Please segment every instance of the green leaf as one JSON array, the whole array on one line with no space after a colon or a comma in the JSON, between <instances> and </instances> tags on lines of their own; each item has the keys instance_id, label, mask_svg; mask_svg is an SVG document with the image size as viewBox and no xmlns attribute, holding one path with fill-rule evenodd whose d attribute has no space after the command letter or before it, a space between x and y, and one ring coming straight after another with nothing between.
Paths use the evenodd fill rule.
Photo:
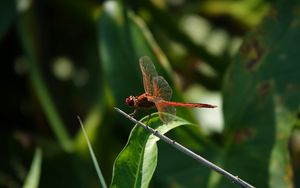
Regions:
<instances>
[{"instance_id":1,"label":"green leaf","mask_svg":"<svg viewBox=\"0 0 300 188\"><path fill-rule=\"evenodd\" d=\"M42 158L42 153L41 149L37 148L35 152L34 158L31 165L29 172L26 178L25 182L23 186L23 188L37 188L39 184L40 176L41 172Z\"/></svg>"},{"instance_id":2,"label":"green leaf","mask_svg":"<svg viewBox=\"0 0 300 188\"><path fill-rule=\"evenodd\" d=\"M291 164L288 153L288 141L292 128L295 124L297 119L297 114L300 103L300 58L299 54L300 40L300 29L299 25L300 15L299 9L300 5L299 1L282 1L280 0L272 9L261 25L247 37L241 48L240 53L230 68L224 86L224 104L225 130L227 138L226 149L225 155L222 163L226 170L235 174L258 187L290 187L293 183L293 174ZM230 187L230 183L223 179L220 183L223 187Z\"/></svg>"},{"instance_id":3,"label":"green leaf","mask_svg":"<svg viewBox=\"0 0 300 188\"><path fill-rule=\"evenodd\" d=\"M249 183L256 187L268 187L268 181L267 183L268 176L269 162L272 148L275 138L275 123L274 118L273 89L272 84L267 82L269 88L268 89L265 94L261 95L257 93L252 93L248 90L249 96L245 96L244 109L237 108L238 104L232 107L230 111L235 111L236 117L230 121L226 117L228 117L225 110L225 114L226 132L227 135L225 152L220 154L223 157L219 159L218 164L231 173L238 176ZM232 183L226 179L223 178L223 180L220 184L224 187L231 187ZM236 99L243 96L235 95ZM256 91L255 86L253 86L252 90ZM226 97L224 102L226 105Z\"/></svg>"},{"instance_id":4,"label":"green leaf","mask_svg":"<svg viewBox=\"0 0 300 188\"><path fill-rule=\"evenodd\" d=\"M157 147L156 143L159 139L155 136L151 134L138 125L136 125L133 129L129 137L128 141L126 145L117 158L114 165L112 182L110 187L148 187L150 181L152 177L157 164ZM154 116L148 123L148 127L149 126L163 134L167 133L168 131L182 125L191 124L184 120L177 118L172 122L168 124L162 124L158 116ZM147 117L143 119L147 121Z\"/></svg>"},{"instance_id":5,"label":"green leaf","mask_svg":"<svg viewBox=\"0 0 300 188\"><path fill-rule=\"evenodd\" d=\"M98 176L100 182L103 188L106 188L107 187L99 165L93 150L87 134L84 127L82 122L79 116L78 115L78 119L80 123L83 134L88 145L88 147L92 160Z\"/></svg>"},{"instance_id":6,"label":"green leaf","mask_svg":"<svg viewBox=\"0 0 300 188\"><path fill-rule=\"evenodd\" d=\"M290 160L288 144L291 131L291 127L295 124L295 115L290 112L282 106L278 105L276 108L276 119L277 129L276 142L273 148L271 157L270 168L270 186L274 188L289 187L293 187L293 174L291 162Z\"/></svg>"}]
</instances>

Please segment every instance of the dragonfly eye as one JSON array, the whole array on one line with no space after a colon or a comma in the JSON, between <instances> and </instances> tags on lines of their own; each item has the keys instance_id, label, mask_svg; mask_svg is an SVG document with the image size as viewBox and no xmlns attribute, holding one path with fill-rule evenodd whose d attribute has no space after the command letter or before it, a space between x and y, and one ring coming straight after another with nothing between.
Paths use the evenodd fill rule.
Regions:
<instances>
[{"instance_id":1,"label":"dragonfly eye","mask_svg":"<svg viewBox=\"0 0 300 188\"><path fill-rule=\"evenodd\" d=\"M126 98L125 103L129 106L134 106L135 104L135 97L134 96L130 96Z\"/></svg>"}]
</instances>

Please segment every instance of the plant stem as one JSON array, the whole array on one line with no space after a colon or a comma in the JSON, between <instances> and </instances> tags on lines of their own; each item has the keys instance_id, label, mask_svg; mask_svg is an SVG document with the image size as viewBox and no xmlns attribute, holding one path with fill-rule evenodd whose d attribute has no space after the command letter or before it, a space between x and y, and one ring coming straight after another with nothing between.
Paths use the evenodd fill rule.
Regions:
<instances>
[{"instance_id":1,"label":"plant stem","mask_svg":"<svg viewBox=\"0 0 300 188\"><path fill-rule=\"evenodd\" d=\"M94 153L90 142L87 134L85 130L82 122L80 117L78 115L77 117L78 119L82 129L82 131L86 140L86 142L87 142L91 157L99 179L102 187L105 188L107 188L107 186L105 182L105 180L102 173L98 163L96 157Z\"/></svg>"},{"instance_id":2,"label":"plant stem","mask_svg":"<svg viewBox=\"0 0 300 188\"><path fill-rule=\"evenodd\" d=\"M255 187L251 185L238 177L231 174L225 170L216 165L202 157L198 155L197 154L171 139L148 126L132 117L123 111L118 108L114 107L116 111L117 111L133 122L143 127L143 128L159 138L163 141L169 144L180 151L192 158L203 165L217 172L225 177L234 183L235 183L240 186L246 188L253 188Z\"/></svg>"}]
</instances>

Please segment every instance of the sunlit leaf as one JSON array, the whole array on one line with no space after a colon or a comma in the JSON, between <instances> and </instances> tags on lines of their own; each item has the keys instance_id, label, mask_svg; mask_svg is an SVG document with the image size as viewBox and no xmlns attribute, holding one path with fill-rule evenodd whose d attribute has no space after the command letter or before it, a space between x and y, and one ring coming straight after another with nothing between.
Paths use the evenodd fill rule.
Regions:
<instances>
[{"instance_id":1,"label":"sunlit leaf","mask_svg":"<svg viewBox=\"0 0 300 188\"><path fill-rule=\"evenodd\" d=\"M37 148L35 153L34 158L32 162L30 170L26 178L26 180L23 186L23 188L37 188L39 187L39 183L41 174L42 158L42 153L41 149Z\"/></svg>"},{"instance_id":2,"label":"sunlit leaf","mask_svg":"<svg viewBox=\"0 0 300 188\"><path fill-rule=\"evenodd\" d=\"M114 165L113 176L111 187L148 187L150 181L152 177L157 164L157 145L156 143L159 139L155 136L151 134L140 126L136 125L133 129L129 137L128 141L126 145L117 158ZM164 134L172 129L177 127L183 125L189 124L190 123L178 118L176 118L173 122L166 124L162 124L158 116L155 116L149 120L148 125L160 132L162 134ZM147 117L143 119L147 122Z\"/></svg>"}]
</instances>

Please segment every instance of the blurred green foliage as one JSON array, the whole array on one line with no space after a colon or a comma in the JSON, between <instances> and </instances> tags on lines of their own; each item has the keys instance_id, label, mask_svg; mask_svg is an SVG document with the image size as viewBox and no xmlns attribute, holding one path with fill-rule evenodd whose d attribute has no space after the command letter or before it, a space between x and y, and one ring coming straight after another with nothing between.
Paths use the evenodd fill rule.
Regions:
<instances>
[{"instance_id":1,"label":"blurred green foliage","mask_svg":"<svg viewBox=\"0 0 300 188\"><path fill-rule=\"evenodd\" d=\"M132 123L113 110L113 105L132 113L123 103L126 96L143 94L142 79L138 64L139 57L146 55L152 59L160 75L164 76L174 90L173 100L184 101L188 98L187 93L193 87L200 87L208 93L222 93L223 109L221 103L219 109L223 111L224 123L222 131L205 132L203 128L205 122L200 122L193 112L187 109L177 108L177 115L185 120L202 125L198 127L188 126L181 126L169 132L169 136L227 170L257 187L296 187L300 185L299 109L300 83L299 63L300 5L296 0L282 0L265 2L261 0L225 1L211 0L199 1L122 1L46 0L42 1L22 0L15 1L5 0L0 2L0 45L2 62L1 77L1 103L0 160L0 187L18 187L32 183L41 187L96 187L100 185L76 116L83 118L86 129L108 186L114 180L128 179L135 175L116 171L112 174L114 162L124 146L133 127ZM234 187L232 183L180 153L162 143L152 143L156 152L148 152L145 159L150 168L139 175L134 184L155 187ZM148 151L145 145L140 145L128 153L127 157L134 159L144 155L143 151ZM135 137L135 127L130 138L135 144L149 139L142 130ZM125 161L115 164L115 169L122 169ZM196 90L192 95L206 98ZM136 163L128 163L129 169L134 169ZM139 112L138 119L150 112ZM218 115L213 115L207 119L214 119Z\"/></svg>"}]
</instances>

